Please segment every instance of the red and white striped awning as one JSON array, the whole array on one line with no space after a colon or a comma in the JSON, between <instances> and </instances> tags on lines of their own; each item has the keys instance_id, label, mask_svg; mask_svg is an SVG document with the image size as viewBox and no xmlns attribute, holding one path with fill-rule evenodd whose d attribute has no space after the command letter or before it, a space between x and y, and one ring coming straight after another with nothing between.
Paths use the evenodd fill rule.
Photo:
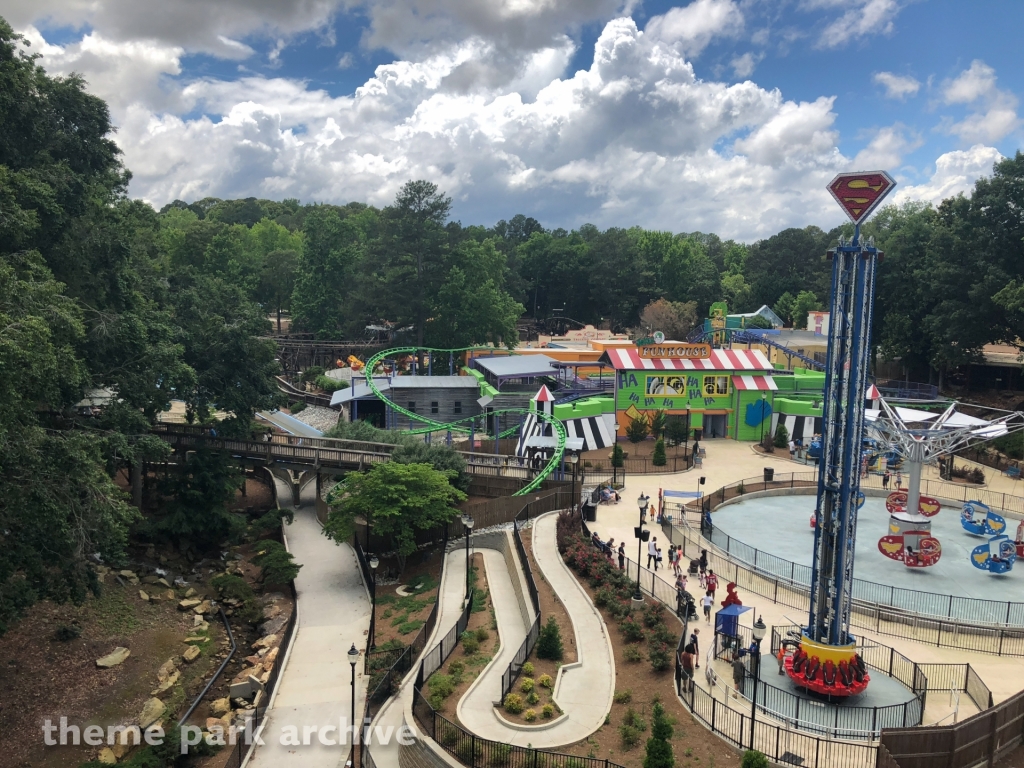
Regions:
<instances>
[{"instance_id":1,"label":"red and white striped awning","mask_svg":"<svg viewBox=\"0 0 1024 768\"><path fill-rule=\"evenodd\" d=\"M731 377L732 383L735 389L740 391L751 390L769 390L773 391L778 389L773 377L760 375L737 375Z\"/></svg>"},{"instance_id":2,"label":"red and white striped awning","mask_svg":"<svg viewBox=\"0 0 1024 768\"><path fill-rule=\"evenodd\" d=\"M712 349L710 357L701 359L651 358L641 358L634 348L610 348L602 357L602 361L606 360L617 370L694 370L771 371L775 369L760 350L740 350Z\"/></svg>"}]
</instances>

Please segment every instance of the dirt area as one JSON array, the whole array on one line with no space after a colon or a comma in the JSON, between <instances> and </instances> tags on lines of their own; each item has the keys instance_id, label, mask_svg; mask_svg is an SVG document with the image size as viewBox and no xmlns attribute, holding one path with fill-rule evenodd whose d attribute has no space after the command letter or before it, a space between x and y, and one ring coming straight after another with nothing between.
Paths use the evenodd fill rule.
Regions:
<instances>
[{"instance_id":1,"label":"dirt area","mask_svg":"<svg viewBox=\"0 0 1024 768\"><path fill-rule=\"evenodd\" d=\"M150 589L149 585L120 585L112 575L106 575L101 596L89 599L82 605L41 603L30 609L25 617L0 639L0 658L3 662L3 694L0 701L0 732L19 735L5 740L5 747L0 756L0 766L42 766L49 768L77 766L97 755L97 746L44 746L42 726L48 717L55 725L65 716L70 724L108 726L114 724L136 722L146 700L158 686L157 669L171 657L177 657L181 680L160 697L173 713L188 705L220 661L227 641L220 621L210 621L208 632L194 632L194 613L177 610L177 599L152 602L141 599L139 589ZM128 648L132 653L124 663L109 669L99 669L95 661L118 647ZM202 654L189 665L179 657L189 647L183 639L200 635L210 638L204 643L196 643ZM55 635L61 627L80 627L80 636L62 643Z\"/></svg>"},{"instance_id":2,"label":"dirt area","mask_svg":"<svg viewBox=\"0 0 1024 768\"><path fill-rule=\"evenodd\" d=\"M236 492L234 499L228 503L228 509L235 511L245 511L262 512L273 508L275 503L274 492L269 483L269 477L265 483L251 477L247 477L244 486L245 490Z\"/></svg>"},{"instance_id":3,"label":"dirt area","mask_svg":"<svg viewBox=\"0 0 1024 768\"><path fill-rule=\"evenodd\" d=\"M1024 765L1024 745L1020 745L996 763L994 768L1022 768Z\"/></svg>"},{"instance_id":4,"label":"dirt area","mask_svg":"<svg viewBox=\"0 0 1024 768\"><path fill-rule=\"evenodd\" d=\"M644 745L650 734L651 707L659 701L675 721L672 743L677 767L704 766L711 768L737 768L742 760L739 752L714 735L692 717L679 701L675 693L673 675L675 639L672 643L669 668L661 672L654 671L648 659L648 641L627 642L620 621L606 608L601 608L602 616L609 627L616 665L616 697L605 725L587 740L559 750L570 754L606 759L629 768L642 768L645 752ZM638 742L632 747L624 743L622 729L628 719L635 725L641 725ZM666 609L663 619L670 633L677 639L683 624ZM587 580L576 576L586 591L598 603L598 589L607 589L603 585L595 589ZM645 626L645 634L649 637L651 630ZM641 652L637 661L635 651Z\"/></svg>"},{"instance_id":5,"label":"dirt area","mask_svg":"<svg viewBox=\"0 0 1024 768\"><path fill-rule=\"evenodd\" d=\"M458 702L496 653L500 645L493 608L491 604L482 555L478 553L471 556L471 579L475 592L474 604L466 631L473 633L478 641L478 646L474 653L467 653L467 646L462 642L441 668L429 678L424 691L434 708L453 721L458 722L455 710Z\"/></svg>"},{"instance_id":6,"label":"dirt area","mask_svg":"<svg viewBox=\"0 0 1024 768\"><path fill-rule=\"evenodd\" d=\"M415 565L407 566L402 575L399 583L391 585L378 585L376 589L376 604L375 643L377 648L403 647L408 644L425 622L436 602L442 559L441 551L424 553L423 559ZM397 591L402 586L413 592L406 596L399 595Z\"/></svg>"},{"instance_id":7,"label":"dirt area","mask_svg":"<svg viewBox=\"0 0 1024 768\"><path fill-rule=\"evenodd\" d=\"M581 454L584 468L598 471L611 468L611 449L605 448L585 452ZM623 450L625 459L652 458L656 442L652 439L647 439L637 444L626 442L620 444ZM686 449L685 445L671 446L666 441L665 452L667 458L678 457L682 458L685 454Z\"/></svg>"}]
</instances>

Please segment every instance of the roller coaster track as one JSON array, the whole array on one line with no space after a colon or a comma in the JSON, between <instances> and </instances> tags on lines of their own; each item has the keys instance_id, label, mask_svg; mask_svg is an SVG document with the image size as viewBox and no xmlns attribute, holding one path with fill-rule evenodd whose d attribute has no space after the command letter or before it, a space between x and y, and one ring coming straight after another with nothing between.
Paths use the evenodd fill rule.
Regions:
<instances>
[{"instance_id":1,"label":"roller coaster track","mask_svg":"<svg viewBox=\"0 0 1024 768\"><path fill-rule=\"evenodd\" d=\"M826 365L773 340L767 335L740 329L725 329L731 341L752 344L760 344L779 350L783 355L800 360L810 369L824 371ZM702 331L698 328L687 336L687 341L696 343L703 342L711 342L716 331Z\"/></svg>"},{"instance_id":2,"label":"roller coaster track","mask_svg":"<svg viewBox=\"0 0 1024 768\"><path fill-rule=\"evenodd\" d=\"M432 355L436 353L453 355L452 354L474 351L494 351L488 347L470 347L451 349L442 349L411 347L398 347L381 351L375 354L366 362L365 371L366 384L373 394L388 407L412 420L425 424L423 428L405 430L406 434L422 434L440 431L471 431L465 427L458 426L465 423L474 423L479 416L468 417L451 423L436 421L402 407L390 399L379 389L374 380L373 373L377 365L387 358L408 355L415 355L422 351ZM552 425L557 441L556 448L550 460L528 484L513 495L518 496L528 494L537 489L560 465L564 453L567 434L565 427L558 419L539 411L534 414L544 422ZM527 415L535 413L525 409L510 408L492 411L492 415L510 414ZM516 428L502 434L511 434Z\"/></svg>"}]
</instances>

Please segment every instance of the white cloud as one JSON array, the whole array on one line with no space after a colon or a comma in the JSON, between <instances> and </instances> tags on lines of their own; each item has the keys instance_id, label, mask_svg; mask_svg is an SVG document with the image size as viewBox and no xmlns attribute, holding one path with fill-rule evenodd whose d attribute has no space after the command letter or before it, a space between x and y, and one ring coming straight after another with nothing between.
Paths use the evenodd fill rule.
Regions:
<instances>
[{"instance_id":1,"label":"white cloud","mask_svg":"<svg viewBox=\"0 0 1024 768\"><path fill-rule=\"evenodd\" d=\"M969 69L963 71L959 76L943 83L943 97L946 104L970 104L980 99L989 97L996 92L996 84L995 70L980 60L974 60Z\"/></svg>"},{"instance_id":2,"label":"white cloud","mask_svg":"<svg viewBox=\"0 0 1024 768\"><path fill-rule=\"evenodd\" d=\"M957 150L943 154L936 161L935 171L930 180L920 185L905 187L898 187L894 202L900 203L910 200L919 200L936 204L949 197L962 193L969 193L977 179L991 174L994 163L1004 158L996 148L978 144L967 150Z\"/></svg>"},{"instance_id":3,"label":"white cloud","mask_svg":"<svg viewBox=\"0 0 1024 768\"><path fill-rule=\"evenodd\" d=\"M663 15L652 17L644 29L647 34L663 42L672 44L685 56L693 57L699 54L715 37L731 37L739 33L743 25L743 16L738 5L732 0L695 0L685 7L674 7Z\"/></svg>"},{"instance_id":4,"label":"white cloud","mask_svg":"<svg viewBox=\"0 0 1024 768\"><path fill-rule=\"evenodd\" d=\"M910 96L916 95L920 89L921 83L911 76L902 76L889 72L878 72L873 75L873 81L877 84L881 85L885 89L887 98L903 100Z\"/></svg>"},{"instance_id":5,"label":"white cloud","mask_svg":"<svg viewBox=\"0 0 1024 768\"><path fill-rule=\"evenodd\" d=\"M973 106L977 109L958 122L947 122L946 130L968 143L995 143L1016 130L1022 124L1016 113L1018 100L1011 92L999 89L996 85L995 70L980 60L974 60L970 67L955 78L944 82L942 86L942 95L945 103L951 105L965 104Z\"/></svg>"},{"instance_id":6,"label":"white cloud","mask_svg":"<svg viewBox=\"0 0 1024 768\"><path fill-rule=\"evenodd\" d=\"M907 137L906 127L898 124L881 129L874 135L868 145L858 153L850 164L850 170L892 170L897 168L901 165L904 156L923 145L923 140L918 136Z\"/></svg>"},{"instance_id":7,"label":"white cloud","mask_svg":"<svg viewBox=\"0 0 1024 768\"><path fill-rule=\"evenodd\" d=\"M871 35L890 35L894 29L894 20L900 9L898 0L855 0L855 7L847 11L839 18L830 23L823 32L818 42L819 48L831 48L840 47L854 40ZM838 5L838 3L818 3L818 5Z\"/></svg>"},{"instance_id":8,"label":"white cloud","mask_svg":"<svg viewBox=\"0 0 1024 768\"><path fill-rule=\"evenodd\" d=\"M350 50L341 56L338 62L339 69L348 69L355 65L355 58Z\"/></svg>"},{"instance_id":9,"label":"white cloud","mask_svg":"<svg viewBox=\"0 0 1024 768\"><path fill-rule=\"evenodd\" d=\"M360 200L383 206L409 178L429 178L455 197L460 217L481 222L519 210L553 224L576 225L588 220L604 226L626 222L677 230L701 229L748 240L783 228L838 219L823 185L849 162L836 149L835 115L829 97L798 104L748 81L732 84L699 80L677 48L639 31L630 18L608 22L595 46L592 66L569 77L559 75L573 51L568 38L522 59L512 86L502 85L459 87L453 81L466 65L486 58L494 43L472 39L418 61L398 61L381 67L351 96L334 97L294 79L247 77L232 82L205 77L158 93L142 92L133 103L121 107L117 140L133 173L131 192L158 205L177 198L264 196L337 201ZM170 56L151 72L172 71L177 59ZM67 55L70 46L48 55L47 67Z\"/></svg>"},{"instance_id":10,"label":"white cloud","mask_svg":"<svg viewBox=\"0 0 1024 768\"><path fill-rule=\"evenodd\" d=\"M730 65L732 67L734 74L737 78L747 78L752 75L757 65L763 58L763 54L756 54L748 52L731 60Z\"/></svg>"}]
</instances>

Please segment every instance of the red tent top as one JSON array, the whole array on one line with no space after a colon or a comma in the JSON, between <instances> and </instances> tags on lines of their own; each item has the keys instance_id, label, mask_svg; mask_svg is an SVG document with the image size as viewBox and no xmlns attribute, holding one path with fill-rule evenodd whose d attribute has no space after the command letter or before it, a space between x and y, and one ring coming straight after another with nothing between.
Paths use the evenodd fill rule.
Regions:
<instances>
[{"instance_id":1,"label":"red tent top","mask_svg":"<svg viewBox=\"0 0 1024 768\"><path fill-rule=\"evenodd\" d=\"M537 402L545 402L554 401L555 399L551 392L549 390L546 385L543 385L533 400Z\"/></svg>"}]
</instances>

